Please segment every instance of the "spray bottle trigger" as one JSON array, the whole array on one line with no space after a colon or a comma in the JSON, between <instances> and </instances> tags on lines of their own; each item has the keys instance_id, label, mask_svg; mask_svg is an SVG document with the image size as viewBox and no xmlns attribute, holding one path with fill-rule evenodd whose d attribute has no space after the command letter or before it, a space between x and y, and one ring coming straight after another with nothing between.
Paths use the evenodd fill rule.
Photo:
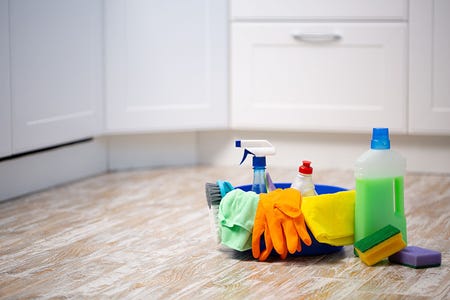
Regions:
<instances>
[{"instance_id":1,"label":"spray bottle trigger","mask_svg":"<svg viewBox=\"0 0 450 300\"><path fill-rule=\"evenodd\" d=\"M246 149L245 149L243 157L240 163L240 165L244 162L248 154L250 154L254 155L255 154L250 151Z\"/></svg>"}]
</instances>

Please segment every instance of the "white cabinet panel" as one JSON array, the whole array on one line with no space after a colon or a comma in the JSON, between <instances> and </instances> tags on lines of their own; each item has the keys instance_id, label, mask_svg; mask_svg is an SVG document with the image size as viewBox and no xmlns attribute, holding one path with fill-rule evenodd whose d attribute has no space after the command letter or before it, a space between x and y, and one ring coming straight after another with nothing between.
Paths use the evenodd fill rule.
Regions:
<instances>
[{"instance_id":1,"label":"white cabinet panel","mask_svg":"<svg viewBox=\"0 0 450 300\"><path fill-rule=\"evenodd\" d=\"M227 69L226 65L227 53L227 16L226 1L206 0L184 1L113 0L105 2L106 8L106 90L107 132L124 132L174 130L185 130L203 128L218 128L227 126Z\"/></svg>"},{"instance_id":2,"label":"white cabinet panel","mask_svg":"<svg viewBox=\"0 0 450 300\"><path fill-rule=\"evenodd\" d=\"M12 153L11 130L11 112L10 91L9 68L9 33L8 10L8 0L0 0L0 157L9 155Z\"/></svg>"},{"instance_id":3,"label":"white cabinet panel","mask_svg":"<svg viewBox=\"0 0 450 300\"><path fill-rule=\"evenodd\" d=\"M100 113L102 100L102 17L103 4L101 0L50 0L34 1L16 0L10 2L11 48L11 79L13 122L13 152L21 152L87 137L99 132L101 125Z\"/></svg>"},{"instance_id":4,"label":"white cabinet panel","mask_svg":"<svg viewBox=\"0 0 450 300\"><path fill-rule=\"evenodd\" d=\"M409 129L411 133L425 133L450 134L450 0L412 0L410 4L410 117Z\"/></svg>"},{"instance_id":5,"label":"white cabinet panel","mask_svg":"<svg viewBox=\"0 0 450 300\"><path fill-rule=\"evenodd\" d=\"M388 127L395 132L406 132L406 25L402 23L258 23L233 23L232 28L232 96L232 127L237 128L246 128L302 130L358 131L366 132L370 128L379 126Z\"/></svg>"},{"instance_id":6,"label":"white cabinet panel","mask_svg":"<svg viewBox=\"0 0 450 300\"><path fill-rule=\"evenodd\" d=\"M231 17L235 20L251 18L254 19L302 19L344 19L348 20L350 19L365 20L369 19L386 20L406 20L407 16L407 0L379 0L375 1L371 0L296 0L231 0Z\"/></svg>"}]
</instances>

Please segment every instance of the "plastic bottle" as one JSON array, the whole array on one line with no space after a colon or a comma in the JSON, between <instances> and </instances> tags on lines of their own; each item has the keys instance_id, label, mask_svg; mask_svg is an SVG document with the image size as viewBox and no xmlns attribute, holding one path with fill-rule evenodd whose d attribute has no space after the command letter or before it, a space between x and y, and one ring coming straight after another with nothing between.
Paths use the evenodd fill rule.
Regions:
<instances>
[{"instance_id":1,"label":"plastic bottle","mask_svg":"<svg viewBox=\"0 0 450 300\"><path fill-rule=\"evenodd\" d=\"M253 157L253 176L252 191L258 194L267 192L266 177L266 161L265 157L255 157L257 156Z\"/></svg>"},{"instance_id":2,"label":"plastic bottle","mask_svg":"<svg viewBox=\"0 0 450 300\"><path fill-rule=\"evenodd\" d=\"M275 148L266 140L235 140L235 146L239 148L245 148L244 154L240 164L244 162L248 154L253 155L253 176L252 191L258 194L267 192L266 165L266 156L275 154Z\"/></svg>"},{"instance_id":3,"label":"plastic bottle","mask_svg":"<svg viewBox=\"0 0 450 300\"><path fill-rule=\"evenodd\" d=\"M312 178L313 168L309 165L312 165L310 161L305 160L301 162L303 163L300 167L299 165L298 173L290 187L299 190L304 197L317 195L314 184Z\"/></svg>"},{"instance_id":4,"label":"plastic bottle","mask_svg":"<svg viewBox=\"0 0 450 300\"><path fill-rule=\"evenodd\" d=\"M355 167L356 189L355 214L355 242L388 225L396 226L402 233L403 240L407 243L406 219L404 213L404 176L406 168L406 160L399 154L391 149L388 128L373 128L371 145L371 149L367 151L357 159Z\"/></svg>"}]
</instances>

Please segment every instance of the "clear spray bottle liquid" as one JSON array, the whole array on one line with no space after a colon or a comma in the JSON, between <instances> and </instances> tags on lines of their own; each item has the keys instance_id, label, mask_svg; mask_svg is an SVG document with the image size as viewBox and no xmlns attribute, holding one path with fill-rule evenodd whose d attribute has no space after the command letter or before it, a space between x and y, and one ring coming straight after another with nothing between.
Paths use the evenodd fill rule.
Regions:
<instances>
[{"instance_id":1,"label":"clear spray bottle liquid","mask_svg":"<svg viewBox=\"0 0 450 300\"><path fill-rule=\"evenodd\" d=\"M355 169L356 189L355 212L355 242L388 225L396 226L402 233L403 240L407 243L406 219L404 213L404 176L406 168L406 160L399 154L391 149L388 128L374 128L372 133L371 148L360 156L356 162Z\"/></svg>"},{"instance_id":2,"label":"clear spray bottle liquid","mask_svg":"<svg viewBox=\"0 0 450 300\"><path fill-rule=\"evenodd\" d=\"M300 191L302 196L304 197L317 195L314 184L312 178L313 169L311 166L311 162L306 160L305 160L301 162L303 163L300 167L299 165L298 173L295 178L292 184L291 183L291 187Z\"/></svg>"},{"instance_id":3,"label":"clear spray bottle liquid","mask_svg":"<svg viewBox=\"0 0 450 300\"><path fill-rule=\"evenodd\" d=\"M253 176L252 191L258 194L267 192L266 177L266 158L264 157L255 157L257 156L253 157Z\"/></svg>"}]
</instances>

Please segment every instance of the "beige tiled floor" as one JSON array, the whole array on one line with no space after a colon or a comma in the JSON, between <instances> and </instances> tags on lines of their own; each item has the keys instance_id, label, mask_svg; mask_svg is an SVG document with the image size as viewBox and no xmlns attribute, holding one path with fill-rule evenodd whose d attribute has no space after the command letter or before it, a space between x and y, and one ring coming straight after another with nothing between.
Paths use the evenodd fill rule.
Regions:
<instances>
[{"instance_id":1,"label":"beige tiled floor","mask_svg":"<svg viewBox=\"0 0 450 300\"><path fill-rule=\"evenodd\" d=\"M240 253L216 246L211 236L204 190L204 182L225 179L236 185L251 181L251 170L243 167L220 168L216 166L151 170L143 170L106 174L5 202L0 204L0 297L5 298L81 298L240 299L288 299L309 298L358 299L363 298L450 299L450 176L408 174L405 180L405 205L407 217L409 244L442 251L442 267L418 270L383 262L373 267L367 267L352 255L353 247L346 247L340 252L325 256L305 257L290 257L283 261L274 256L267 262L257 262L247 253ZM315 170L315 183L337 185L349 188L354 188L353 176L350 171ZM292 175L289 169L270 169L272 177L279 182L291 180Z\"/></svg>"}]
</instances>

